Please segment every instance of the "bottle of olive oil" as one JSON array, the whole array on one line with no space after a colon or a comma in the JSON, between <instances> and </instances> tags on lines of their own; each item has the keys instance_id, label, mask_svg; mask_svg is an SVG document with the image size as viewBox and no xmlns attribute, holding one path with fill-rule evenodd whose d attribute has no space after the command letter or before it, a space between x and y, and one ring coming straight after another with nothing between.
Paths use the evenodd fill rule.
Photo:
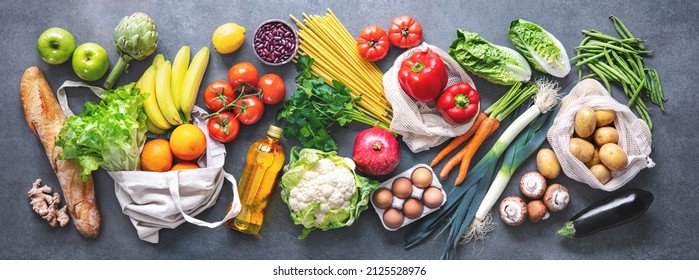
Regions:
<instances>
[{"instance_id":1,"label":"bottle of olive oil","mask_svg":"<svg viewBox=\"0 0 699 280\"><path fill-rule=\"evenodd\" d=\"M250 148L247 155L246 162L238 187L242 207L240 213L234 218L227 221L226 224L230 227L238 231L259 237L258 233L262 225L264 217L264 213L271 193L274 187L278 174L282 167L285 160L285 155L282 147L279 142L282 133L282 129L276 126L270 125L266 137L255 142Z\"/></svg>"}]
</instances>

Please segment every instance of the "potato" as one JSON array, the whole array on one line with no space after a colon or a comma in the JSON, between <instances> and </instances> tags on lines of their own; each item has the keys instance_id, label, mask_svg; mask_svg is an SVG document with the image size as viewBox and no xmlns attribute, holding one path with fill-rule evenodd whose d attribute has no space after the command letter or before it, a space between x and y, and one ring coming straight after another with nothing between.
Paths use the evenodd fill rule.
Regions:
<instances>
[{"instance_id":1,"label":"potato","mask_svg":"<svg viewBox=\"0 0 699 280\"><path fill-rule=\"evenodd\" d=\"M600 110L596 110L595 112L596 122L596 126L599 128L613 123L616 117L616 113L614 110L608 109L602 109Z\"/></svg>"},{"instance_id":2,"label":"potato","mask_svg":"<svg viewBox=\"0 0 699 280\"><path fill-rule=\"evenodd\" d=\"M595 177L603 184L606 184L612 178L610 170L604 165L602 164L597 164L590 167L590 170Z\"/></svg>"},{"instance_id":3,"label":"potato","mask_svg":"<svg viewBox=\"0 0 699 280\"><path fill-rule=\"evenodd\" d=\"M590 136L594 133L596 125L596 118L595 113L590 107L582 106L576 113L574 123L574 129L576 134L582 138L586 138Z\"/></svg>"},{"instance_id":4,"label":"potato","mask_svg":"<svg viewBox=\"0 0 699 280\"><path fill-rule=\"evenodd\" d=\"M540 150L537 154L536 160L537 168L540 174L541 174L546 178L551 180L556 178L560 175L561 168L560 164L554 152L551 149L545 148Z\"/></svg>"},{"instance_id":5,"label":"potato","mask_svg":"<svg viewBox=\"0 0 699 280\"><path fill-rule=\"evenodd\" d=\"M601 162L608 168L613 171L621 170L627 166L628 162L628 157L624 150L618 145L613 143L607 143L600 148L599 153L599 157Z\"/></svg>"},{"instance_id":6,"label":"potato","mask_svg":"<svg viewBox=\"0 0 699 280\"><path fill-rule=\"evenodd\" d=\"M577 158L584 163L589 161L593 158L594 154L594 147L591 143L580 138L571 138L569 145L570 152Z\"/></svg>"},{"instance_id":7,"label":"potato","mask_svg":"<svg viewBox=\"0 0 699 280\"><path fill-rule=\"evenodd\" d=\"M594 147L594 151L593 158L589 161L584 164L589 168L592 166L597 164L601 164L601 162L599 158L599 147L597 146Z\"/></svg>"},{"instance_id":8,"label":"potato","mask_svg":"<svg viewBox=\"0 0 699 280\"><path fill-rule=\"evenodd\" d=\"M613 127L600 127L595 131L594 136L594 141L597 145L602 146L605 144L610 143L618 144L619 138L619 134L617 130Z\"/></svg>"}]
</instances>

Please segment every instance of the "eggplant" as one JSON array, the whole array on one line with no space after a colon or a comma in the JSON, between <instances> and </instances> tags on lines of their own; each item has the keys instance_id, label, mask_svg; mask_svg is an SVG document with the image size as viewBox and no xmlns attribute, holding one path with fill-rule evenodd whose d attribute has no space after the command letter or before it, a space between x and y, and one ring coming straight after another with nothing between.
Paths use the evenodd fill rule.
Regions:
<instances>
[{"instance_id":1,"label":"eggplant","mask_svg":"<svg viewBox=\"0 0 699 280\"><path fill-rule=\"evenodd\" d=\"M644 190L631 188L631 189L622 190L596 202L572 217L557 233L558 236L563 236L571 238L578 238L590 235L599 231L624 224L632 221L643 215L653 202L654 198L653 194Z\"/></svg>"}]
</instances>

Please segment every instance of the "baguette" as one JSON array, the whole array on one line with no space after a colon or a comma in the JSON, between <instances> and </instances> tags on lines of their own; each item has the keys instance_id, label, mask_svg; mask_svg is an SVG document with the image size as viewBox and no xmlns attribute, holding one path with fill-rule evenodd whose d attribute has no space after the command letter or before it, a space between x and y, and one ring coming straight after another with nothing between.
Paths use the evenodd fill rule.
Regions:
<instances>
[{"instance_id":1,"label":"baguette","mask_svg":"<svg viewBox=\"0 0 699 280\"><path fill-rule=\"evenodd\" d=\"M61 147L55 146L55 142L64 123L66 118L53 92L40 69L36 67L30 67L25 71L20 84L20 93L26 119L29 126L42 143L48 158L56 174L62 189L69 212L78 231L84 236L90 238L96 237L99 233L101 219L96 203L93 181L91 175L84 183L81 178L82 167L74 160L62 160L57 158L62 151Z\"/></svg>"}]
</instances>

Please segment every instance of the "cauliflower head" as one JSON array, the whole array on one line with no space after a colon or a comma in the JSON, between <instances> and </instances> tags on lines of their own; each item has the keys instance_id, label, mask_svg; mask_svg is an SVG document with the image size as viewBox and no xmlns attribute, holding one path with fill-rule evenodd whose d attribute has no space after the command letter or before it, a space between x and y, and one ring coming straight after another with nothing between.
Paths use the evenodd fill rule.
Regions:
<instances>
[{"instance_id":1,"label":"cauliflower head","mask_svg":"<svg viewBox=\"0 0 699 280\"><path fill-rule=\"evenodd\" d=\"M327 230L351 225L361 212L368 208L368 197L372 190L379 186L379 182L369 180L354 173L355 165L351 159L337 156L335 152L324 152L313 149L302 149L295 147L291 153L290 163L284 168L285 172L281 179L282 197L289 207L291 216L295 224L304 226L304 230L299 238L303 239L313 230L318 229Z\"/></svg>"}]
</instances>

